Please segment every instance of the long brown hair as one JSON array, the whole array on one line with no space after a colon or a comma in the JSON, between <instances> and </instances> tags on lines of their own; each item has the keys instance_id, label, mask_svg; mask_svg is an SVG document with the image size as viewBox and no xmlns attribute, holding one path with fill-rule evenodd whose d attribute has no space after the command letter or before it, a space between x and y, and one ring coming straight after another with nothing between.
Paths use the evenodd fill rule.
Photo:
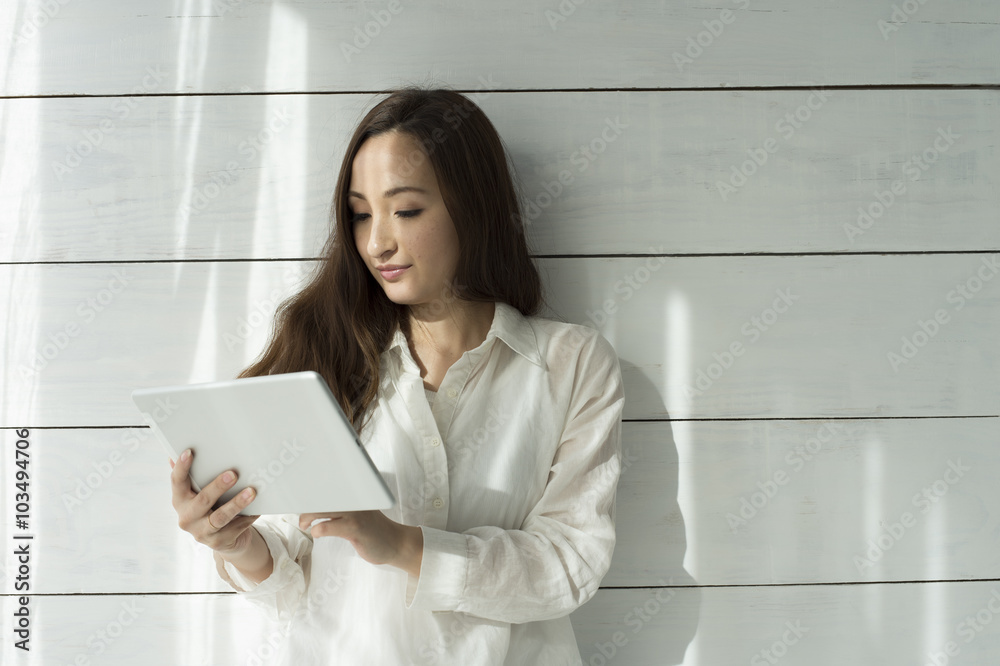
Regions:
<instances>
[{"instance_id":1,"label":"long brown hair","mask_svg":"<svg viewBox=\"0 0 1000 666\"><path fill-rule=\"evenodd\" d=\"M303 289L278 306L268 345L259 357L239 374L238 378L312 370L323 377L357 431L361 433L378 393L380 358L397 326L409 335L409 307L392 302L368 270L355 245L347 197L354 158L365 139L390 131L402 131L414 138L424 149L411 155L407 166L416 166L428 158L435 172L444 202L458 234L460 254L454 280L441 297L476 302L503 301L526 316L536 314L543 299L538 271L531 259L524 234L523 219L504 144L489 119L475 103L453 90L409 86L381 92L390 95L371 109L360 122L349 143L340 170L330 212L331 232L324 247L321 265Z\"/></svg>"}]
</instances>

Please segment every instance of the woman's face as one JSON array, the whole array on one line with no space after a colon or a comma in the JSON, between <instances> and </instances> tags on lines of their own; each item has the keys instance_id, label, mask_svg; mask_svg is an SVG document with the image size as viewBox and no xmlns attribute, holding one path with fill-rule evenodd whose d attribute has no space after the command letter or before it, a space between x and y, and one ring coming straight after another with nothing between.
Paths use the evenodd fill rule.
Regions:
<instances>
[{"instance_id":1,"label":"woman's face","mask_svg":"<svg viewBox=\"0 0 1000 666\"><path fill-rule=\"evenodd\" d=\"M459 242L456 230L441 196L433 167L416 140L403 132L393 131L368 138L360 147L353 161L348 196L356 246L369 270L391 300L398 304L423 305L442 298L455 273L459 254ZM407 268L399 272L381 272L379 267L397 265Z\"/></svg>"}]
</instances>

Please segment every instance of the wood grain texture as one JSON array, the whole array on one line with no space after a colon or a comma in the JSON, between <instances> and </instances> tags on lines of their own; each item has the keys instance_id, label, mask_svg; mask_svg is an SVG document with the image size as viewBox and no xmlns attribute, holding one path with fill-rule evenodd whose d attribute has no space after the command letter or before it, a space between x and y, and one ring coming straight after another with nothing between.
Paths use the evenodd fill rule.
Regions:
<instances>
[{"instance_id":1,"label":"wood grain texture","mask_svg":"<svg viewBox=\"0 0 1000 666\"><path fill-rule=\"evenodd\" d=\"M997 90L805 90L762 91L489 93L476 98L509 146L521 191L529 247L537 254L937 251L999 248L1000 154L996 149L1000 94ZM349 134L375 95L306 95L36 99L0 100L0 115L16 128L0 146L0 162L11 165L0 185L0 261L101 261L155 259L238 259L316 257L327 236L330 202Z\"/></svg>"},{"instance_id":2,"label":"wood grain texture","mask_svg":"<svg viewBox=\"0 0 1000 666\"><path fill-rule=\"evenodd\" d=\"M619 4L542 1L518 4L518 12L487 1L419 3L387 2L370 5L343 2L295 3L228 0L174 7L147 0L140 2L60 3L47 11L45 0L33 0L5 8L0 29L12 37L0 89L4 95L73 94L123 94L141 85L148 66L172 73L155 91L169 93L377 90L400 82L445 80L462 89L508 89L777 86L804 84L953 84L996 83L1000 69L994 46L1000 36L1000 9L990 0L896 3L913 9L894 15L893 5L859 0L834 5L824 0L729 0L718 4L636 2Z\"/></svg>"},{"instance_id":3,"label":"wood grain texture","mask_svg":"<svg viewBox=\"0 0 1000 666\"><path fill-rule=\"evenodd\" d=\"M571 616L583 660L587 666L614 664L769 664L764 652L790 666L838 666L842 664L931 663L931 656L952 647L951 664L991 664L1000 641L1000 622L993 621L1000 607L1000 584L984 582L834 586L603 590ZM3 642L3 663L18 666L39 663L58 665L81 663L132 664L139 654L147 666L245 666L267 662L283 636L280 628L264 620L255 608L234 594L198 595L63 595L32 598L35 631L30 655L14 649L10 641ZM12 596L3 598L3 612L8 618L15 608Z\"/></svg>"},{"instance_id":4,"label":"wood grain texture","mask_svg":"<svg viewBox=\"0 0 1000 666\"><path fill-rule=\"evenodd\" d=\"M926 581L1000 577L1000 555L996 539L1000 503L991 471L999 465L1000 424L994 419L771 421L721 421L623 424L624 467L617 499L618 543L604 587L672 585L752 585L837 582ZM171 507L168 456L147 428L32 430L33 515L31 524L36 554L33 591L39 594L203 592L230 591L216 575L210 552L177 527L177 515ZM4 535L20 533L6 517L2 524ZM14 471L5 459L0 471L8 479Z\"/></svg>"},{"instance_id":5,"label":"wood grain texture","mask_svg":"<svg viewBox=\"0 0 1000 666\"><path fill-rule=\"evenodd\" d=\"M624 418L853 417L997 415L1000 398L997 382L998 351L992 341L1000 321L999 255L960 255L626 258L555 258L538 260L549 299L545 315L595 327L619 350L627 396ZM277 303L292 293L315 265L310 262L267 261L124 264L0 265L0 310L9 313L11 324L2 331L5 399L0 406L0 425L9 427L142 425L129 396L134 387L200 382L233 377L263 349Z\"/></svg>"},{"instance_id":6,"label":"wood grain texture","mask_svg":"<svg viewBox=\"0 0 1000 666\"><path fill-rule=\"evenodd\" d=\"M3 642L2 664L196 664L266 664L278 632L218 578L210 553L178 528L170 501L166 456L142 424L129 395L133 388L231 378L262 350L276 305L306 280L327 233L329 203L348 135L384 88L411 83L464 90L490 117L511 152L529 222L525 230L547 289L545 316L595 326L617 348L625 382L624 471L618 491L616 556L597 596L572 616L585 665L992 664L1000 652L1000 500L993 483L1000 468L997 330L1000 326L1000 157L997 153L1000 5L992 0L928 1L727 0L712 7L704 3L488 2L382 3L221 0L199 3L22 1L0 5L0 405L1 438L12 442L14 428L33 428L32 653ZM14 558L0 559L4 617L14 617ZM9 546L16 531L6 510L0 528ZM0 462L4 490L13 471L7 455Z\"/></svg>"}]
</instances>

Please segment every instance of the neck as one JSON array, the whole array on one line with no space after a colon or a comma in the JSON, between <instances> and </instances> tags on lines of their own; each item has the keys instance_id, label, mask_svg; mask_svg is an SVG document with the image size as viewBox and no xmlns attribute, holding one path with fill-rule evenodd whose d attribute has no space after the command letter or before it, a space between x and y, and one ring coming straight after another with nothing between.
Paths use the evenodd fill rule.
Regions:
<instances>
[{"instance_id":1,"label":"neck","mask_svg":"<svg viewBox=\"0 0 1000 666\"><path fill-rule=\"evenodd\" d=\"M408 319L409 329L406 333L411 346L432 350L438 356L449 358L458 358L465 352L478 347L486 338L494 318L495 306L494 302L473 302L456 300L442 308L438 302L435 307L411 306Z\"/></svg>"}]
</instances>

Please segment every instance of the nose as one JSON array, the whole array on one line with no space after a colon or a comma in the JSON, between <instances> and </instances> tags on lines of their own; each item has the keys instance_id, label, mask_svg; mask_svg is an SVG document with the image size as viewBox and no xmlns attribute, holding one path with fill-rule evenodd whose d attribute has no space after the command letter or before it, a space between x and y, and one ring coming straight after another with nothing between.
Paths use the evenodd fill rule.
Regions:
<instances>
[{"instance_id":1,"label":"nose","mask_svg":"<svg viewBox=\"0 0 1000 666\"><path fill-rule=\"evenodd\" d=\"M390 222L379 214L373 211L371 214L370 233L368 241L368 250L371 257L379 257L395 249L394 235Z\"/></svg>"}]
</instances>

